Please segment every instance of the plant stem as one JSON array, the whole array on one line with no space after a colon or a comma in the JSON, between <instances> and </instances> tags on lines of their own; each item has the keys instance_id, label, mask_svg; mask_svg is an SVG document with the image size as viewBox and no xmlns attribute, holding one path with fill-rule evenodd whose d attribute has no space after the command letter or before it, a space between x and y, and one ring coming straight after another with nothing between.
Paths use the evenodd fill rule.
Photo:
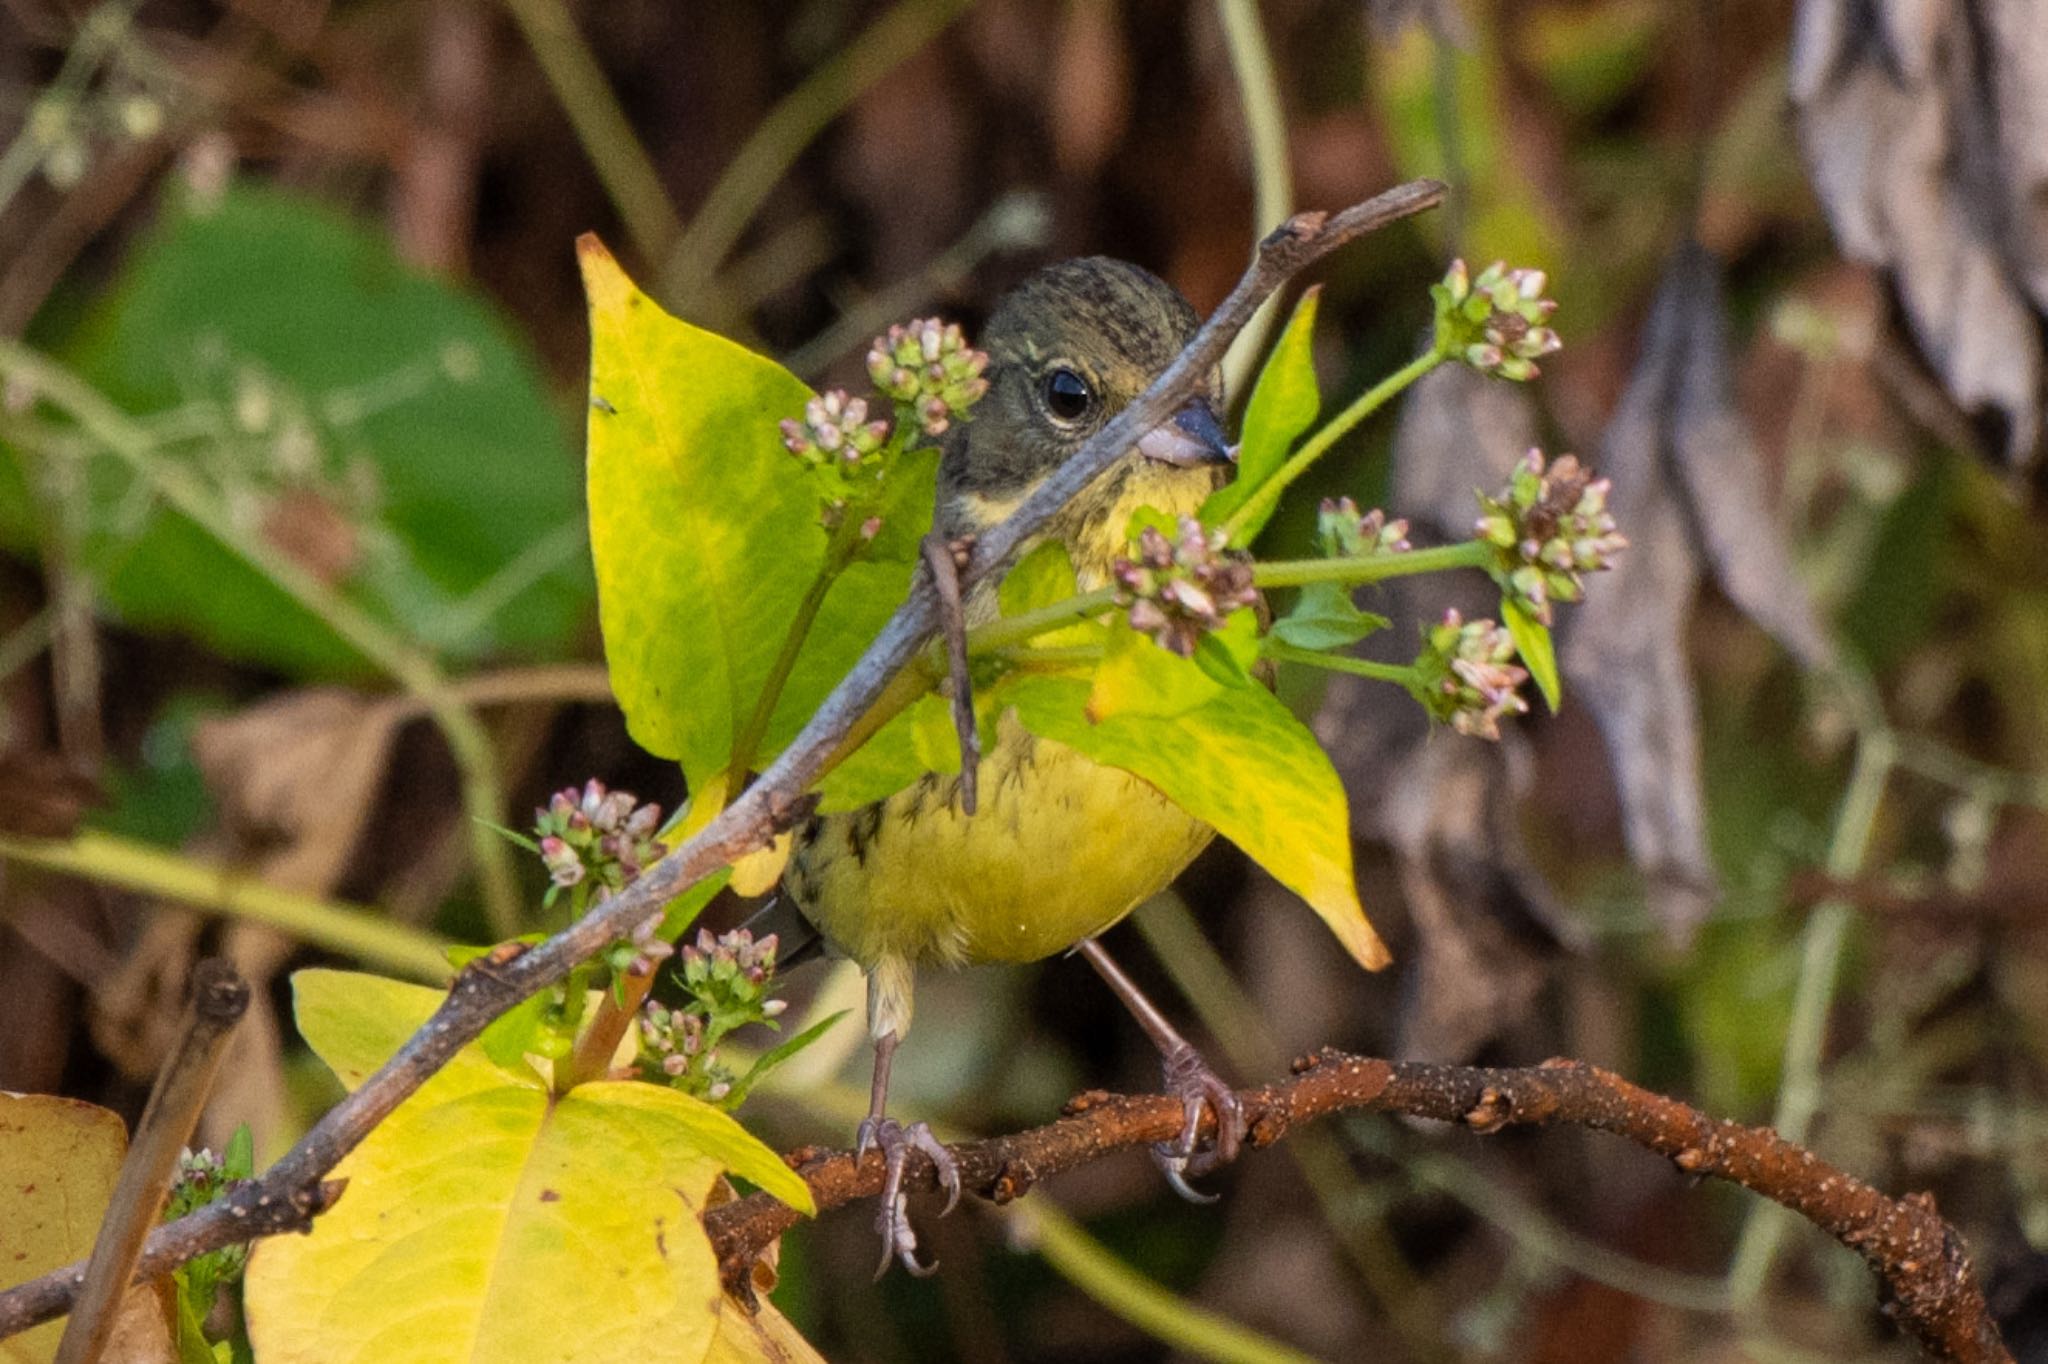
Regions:
<instances>
[{"instance_id":1,"label":"plant stem","mask_svg":"<svg viewBox=\"0 0 2048 1364\"><path fill-rule=\"evenodd\" d=\"M1488 561L1487 547L1476 542L1463 543L1395 554L1301 560L1277 560L1253 565L1254 583L1261 588L1296 587L1320 581L1362 585L1398 577L1462 568L1484 568ZM1052 630L1102 613L1115 605L1116 589L1105 587L976 626L968 632L969 654L980 656L1013 647Z\"/></svg>"},{"instance_id":2,"label":"plant stem","mask_svg":"<svg viewBox=\"0 0 2048 1364\"><path fill-rule=\"evenodd\" d=\"M576 1043L564 1069L557 1072L556 1089L561 1093L587 1081L605 1078L621 1041L636 1018L654 983L656 971L651 968L642 973L627 972L610 988L604 990L596 1013Z\"/></svg>"},{"instance_id":3,"label":"plant stem","mask_svg":"<svg viewBox=\"0 0 2048 1364\"><path fill-rule=\"evenodd\" d=\"M1400 553L1301 560L1275 560L1254 565L1254 583L1261 588L1297 587L1319 582L1363 585L1393 578L1463 568L1483 568L1488 562L1488 547L1474 540Z\"/></svg>"},{"instance_id":4,"label":"plant stem","mask_svg":"<svg viewBox=\"0 0 2048 1364\"><path fill-rule=\"evenodd\" d=\"M768 112L730 161L667 258L660 275L660 291L678 311L689 312L769 193L812 139L857 97L914 54L966 8L967 0L899 0L898 4L835 53Z\"/></svg>"},{"instance_id":5,"label":"plant stem","mask_svg":"<svg viewBox=\"0 0 2048 1364\"><path fill-rule=\"evenodd\" d=\"M1115 589L1105 587L974 627L967 632L970 655L981 655L1023 643L1056 628L1099 614L1115 605Z\"/></svg>"},{"instance_id":6,"label":"plant stem","mask_svg":"<svg viewBox=\"0 0 2048 1364\"><path fill-rule=\"evenodd\" d=\"M755 706L733 745L727 771L725 803L732 803L744 788L775 709L831 586L852 562L864 544L859 530L866 514L864 509L848 506L829 540L823 564L801 601Z\"/></svg>"},{"instance_id":7,"label":"plant stem","mask_svg":"<svg viewBox=\"0 0 2048 1364\"><path fill-rule=\"evenodd\" d=\"M1815 907L1801 938L1801 965L1783 1056L1781 1090L1771 1126L1789 1142L1804 1143L1822 1099L1821 1068L1829 1016L1853 908L1847 900L1831 899ZM1838 811L1825 862L1828 875L1846 882L1857 875L1867 854L1887 781L1897 758L1891 735L1881 731L1860 735L1847 790ZM1728 1275L1730 1297L1738 1310L1753 1305L1761 1294L1789 1225L1782 1208L1767 1204L1754 1209L1744 1225Z\"/></svg>"},{"instance_id":8,"label":"plant stem","mask_svg":"<svg viewBox=\"0 0 2048 1364\"><path fill-rule=\"evenodd\" d=\"M1307 1355L1178 1296L1132 1268L1042 1198L1011 1204L1006 1219L1019 1242L1036 1250L1055 1271L1103 1307L1162 1342L1193 1357L1231 1364L1307 1364Z\"/></svg>"},{"instance_id":9,"label":"plant stem","mask_svg":"<svg viewBox=\"0 0 2048 1364\"><path fill-rule=\"evenodd\" d=\"M1431 348L1379 382L1318 429L1313 435L1224 522L1223 528L1232 543L1241 543L1244 528L1255 521L1262 524L1283 491L1334 445L1337 440L1448 358L1443 352Z\"/></svg>"},{"instance_id":10,"label":"plant stem","mask_svg":"<svg viewBox=\"0 0 2048 1364\"><path fill-rule=\"evenodd\" d=\"M72 875L211 912L268 925L302 941L406 977L441 984L455 973L443 954L443 942L432 935L376 915L371 911L273 887L251 875L111 834L87 830L66 841L0 836L0 859Z\"/></svg>"},{"instance_id":11,"label":"plant stem","mask_svg":"<svg viewBox=\"0 0 2048 1364\"><path fill-rule=\"evenodd\" d=\"M1263 236L1291 214L1294 196L1284 111L1270 49L1260 24L1256 0L1217 0L1217 10L1242 110L1253 179L1255 232ZM1226 394L1238 395L1246 391L1281 301L1277 295L1264 302L1231 345L1223 364Z\"/></svg>"},{"instance_id":12,"label":"plant stem","mask_svg":"<svg viewBox=\"0 0 2048 1364\"><path fill-rule=\"evenodd\" d=\"M602 69L563 0L505 0L508 7L638 252L648 260L660 260L681 238L684 228L650 156L637 138Z\"/></svg>"},{"instance_id":13,"label":"plant stem","mask_svg":"<svg viewBox=\"0 0 2048 1364\"><path fill-rule=\"evenodd\" d=\"M1280 661L1300 664L1396 684L1412 688L1417 670L1409 665L1383 663L1347 655L1333 654L1302 648L1272 640L1265 645L1270 656Z\"/></svg>"},{"instance_id":14,"label":"plant stem","mask_svg":"<svg viewBox=\"0 0 2048 1364\"><path fill-rule=\"evenodd\" d=\"M494 932L503 938L517 935L521 900L508 849L488 825L499 820L502 804L494 749L481 723L454 694L432 658L290 558L236 525L201 479L178 463L158 458L155 439L129 415L65 367L32 348L0 336L0 374L25 380L31 392L66 412L89 437L128 466L140 480L169 505L269 579L361 655L424 704L444 736L459 769L461 796L484 904Z\"/></svg>"}]
</instances>

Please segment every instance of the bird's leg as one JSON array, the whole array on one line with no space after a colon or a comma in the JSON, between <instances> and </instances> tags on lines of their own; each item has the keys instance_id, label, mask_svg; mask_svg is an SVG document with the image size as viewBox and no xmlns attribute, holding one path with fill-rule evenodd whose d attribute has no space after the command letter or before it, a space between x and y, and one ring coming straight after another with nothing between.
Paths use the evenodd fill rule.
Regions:
<instances>
[{"instance_id":1,"label":"bird's leg","mask_svg":"<svg viewBox=\"0 0 2048 1364\"><path fill-rule=\"evenodd\" d=\"M1204 1195L1187 1183L1187 1175L1204 1175L1236 1159L1246 1130L1246 1121L1233 1089L1210 1068L1200 1054L1112 959L1096 938L1083 939L1077 948L1135 1018L1160 1053L1165 1088L1183 1102L1184 1126L1176 1140L1152 1147L1153 1159L1176 1192L1193 1202L1214 1202L1215 1195ZM1215 1113L1216 1131L1212 1146L1197 1150L1199 1126L1205 1104Z\"/></svg>"},{"instance_id":2,"label":"bird's leg","mask_svg":"<svg viewBox=\"0 0 2048 1364\"><path fill-rule=\"evenodd\" d=\"M972 547L974 537L964 536L950 540L934 531L923 539L922 552L938 597L941 628L946 640L952 691L952 709L961 755L961 798L963 814L974 815L977 803L977 779L980 755L971 681L969 675L965 617L960 576Z\"/></svg>"},{"instance_id":3,"label":"bird's leg","mask_svg":"<svg viewBox=\"0 0 2048 1364\"><path fill-rule=\"evenodd\" d=\"M901 1191L908 1157L913 1149L923 1153L931 1162L948 1199L941 1216L951 1212L961 1195L961 1180L956 1160L922 1120L906 1127L886 1115L887 1093L892 1060L900 1039L892 1030L875 1039L875 1062L869 1113L857 1130L855 1158L859 1160L872 1145L880 1150L885 1162L885 1175L876 1224L884 1245L875 1278L880 1279L894 1259L913 1275L926 1276L937 1268L936 1262L922 1265L916 1257L917 1242L907 1218L907 1196Z\"/></svg>"}]
</instances>

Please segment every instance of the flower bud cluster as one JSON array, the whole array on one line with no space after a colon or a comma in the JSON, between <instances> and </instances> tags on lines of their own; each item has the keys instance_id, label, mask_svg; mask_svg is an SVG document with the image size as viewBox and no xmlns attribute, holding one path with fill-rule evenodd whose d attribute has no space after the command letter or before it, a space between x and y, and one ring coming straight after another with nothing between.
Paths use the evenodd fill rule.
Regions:
<instances>
[{"instance_id":1,"label":"flower bud cluster","mask_svg":"<svg viewBox=\"0 0 2048 1364\"><path fill-rule=\"evenodd\" d=\"M875 338L867 357L868 374L878 390L909 410L927 437L944 433L954 420L966 420L968 411L988 390L987 354L969 346L960 327L930 318L891 327L886 334Z\"/></svg>"},{"instance_id":2,"label":"flower bud cluster","mask_svg":"<svg viewBox=\"0 0 2048 1364\"><path fill-rule=\"evenodd\" d=\"M161 1216L167 1222L216 1202L236 1184L254 1175L246 1126L236 1134L225 1157L206 1149L181 1151ZM178 1271L185 1285L193 1286L195 1299L211 1305L215 1286L238 1279L246 1264L250 1246L236 1243L194 1258Z\"/></svg>"},{"instance_id":3,"label":"flower bud cluster","mask_svg":"<svg viewBox=\"0 0 2048 1364\"><path fill-rule=\"evenodd\" d=\"M1560 348L1562 340L1546 323L1558 305L1542 295L1548 277L1539 269L1510 269L1498 261L1472 279L1462 259L1454 261L1442 282L1430 288L1436 304L1436 343L1439 350L1481 371L1519 382L1533 379L1539 372L1535 360Z\"/></svg>"},{"instance_id":4,"label":"flower bud cluster","mask_svg":"<svg viewBox=\"0 0 2048 1364\"><path fill-rule=\"evenodd\" d=\"M682 948L680 979L690 998L676 1009L651 1000L640 1019L640 1053L643 1072L714 1103L734 1099L739 1079L718 1057L717 1048L726 1035L742 1026L758 1023L769 1025L786 1010L786 1001L771 997L778 942L772 933L756 941L746 929L737 929L718 937L700 929L695 943Z\"/></svg>"},{"instance_id":5,"label":"flower bud cluster","mask_svg":"<svg viewBox=\"0 0 2048 1364\"><path fill-rule=\"evenodd\" d=\"M1119 604L1127 607L1131 627L1152 637L1160 646L1184 657L1192 655L1203 634L1218 627L1230 613L1253 604L1257 598L1249 559L1226 553L1225 531L1205 529L1194 516L1182 516L1177 539L1170 540L1155 526L1146 526L1139 537L1137 559L1117 559L1112 569Z\"/></svg>"},{"instance_id":6,"label":"flower bud cluster","mask_svg":"<svg viewBox=\"0 0 2048 1364\"><path fill-rule=\"evenodd\" d=\"M1325 554L1336 557L1359 557L1406 552L1410 549L1407 520L1390 520L1377 508L1361 515L1354 501L1348 497L1321 500L1318 516L1318 536Z\"/></svg>"},{"instance_id":7,"label":"flower bud cluster","mask_svg":"<svg viewBox=\"0 0 2048 1364\"><path fill-rule=\"evenodd\" d=\"M1610 568L1616 555L1628 546L1607 506L1610 480L1595 477L1570 454L1547 465L1541 450L1533 448L1518 462L1506 488L1496 495L1479 494L1482 513L1475 526L1475 535L1495 550L1492 572L1506 593L1521 601L1544 625L1552 624L1552 601L1578 601L1583 593L1582 573Z\"/></svg>"},{"instance_id":8,"label":"flower bud cluster","mask_svg":"<svg viewBox=\"0 0 2048 1364\"><path fill-rule=\"evenodd\" d=\"M886 419L869 420L869 403L838 388L808 400L802 420L786 419L779 423L784 445L794 456L815 467L835 464L858 467L872 462L888 439L891 427Z\"/></svg>"},{"instance_id":9,"label":"flower bud cluster","mask_svg":"<svg viewBox=\"0 0 2048 1364\"><path fill-rule=\"evenodd\" d=\"M1509 631L1489 619L1465 621L1456 609L1448 610L1440 623L1423 628L1424 648L1415 663L1418 677L1414 692L1435 719L1448 723L1460 734L1498 741L1500 719L1527 713L1529 707L1517 690L1529 675L1525 669L1513 662L1517 651Z\"/></svg>"},{"instance_id":10,"label":"flower bud cluster","mask_svg":"<svg viewBox=\"0 0 2048 1364\"><path fill-rule=\"evenodd\" d=\"M610 791L594 777L579 790L573 787L557 792L546 807L536 811L536 827L542 860L556 889L574 887L588 880L602 895L622 888L667 851L654 836L661 823L661 809L655 804L640 805L630 791Z\"/></svg>"}]
</instances>

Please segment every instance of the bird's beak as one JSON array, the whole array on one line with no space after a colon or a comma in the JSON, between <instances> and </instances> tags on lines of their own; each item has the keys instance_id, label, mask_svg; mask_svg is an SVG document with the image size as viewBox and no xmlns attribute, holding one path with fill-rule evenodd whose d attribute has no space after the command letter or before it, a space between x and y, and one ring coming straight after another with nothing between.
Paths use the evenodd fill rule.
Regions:
<instances>
[{"instance_id":1,"label":"bird's beak","mask_svg":"<svg viewBox=\"0 0 2048 1364\"><path fill-rule=\"evenodd\" d=\"M1207 398L1197 397L1189 402L1170 419L1142 436L1137 443L1138 452L1148 458L1176 466L1189 467L1225 464L1235 461L1237 450L1230 444Z\"/></svg>"}]
</instances>

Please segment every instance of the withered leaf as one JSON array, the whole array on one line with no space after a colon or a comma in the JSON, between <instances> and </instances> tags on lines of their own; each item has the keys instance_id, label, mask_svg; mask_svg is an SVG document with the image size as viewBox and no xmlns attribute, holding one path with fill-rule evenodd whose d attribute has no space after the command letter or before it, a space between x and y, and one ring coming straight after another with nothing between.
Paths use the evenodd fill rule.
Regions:
<instances>
[{"instance_id":1,"label":"withered leaf","mask_svg":"<svg viewBox=\"0 0 2048 1364\"><path fill-rule=\"evenodd\" d=\"M1622 800L1625 836L1632 860L1649 879L1653 912L1674 941L1685 941L1713 904L1716 882L1705 845L1695 694L1685 652L1686 627L1698 584L1710 573L1736 605L1808 668L1826 666L1829 648L1770 511L1757 450L1733 404L1723 306L1715 262L1690 241L1676 251L1657 290L1638 350L1640 358L1603 441L1598 470L1613 481L1609 504L1632 546L1565 622L1564 670L1603 730Z\"/></svg>"},{"instance_id":2,"label":"withered leaf","mask_svg":"<svg viewBox=\"0 0 2048 1364\"><path fill-rule=\"evenodd\" d=\"M1889 272L1913 336L1954 401L1967 410L1995 414L2003 424L2002 458L2023 473L2039 461L2043 432L2041 315L2048 310L2048 53L2048 31L2033 0L1801 0L1794 36L1791 76L1801 147L1815 187L1845 255Z\"/></svg>"}]
</instances>

